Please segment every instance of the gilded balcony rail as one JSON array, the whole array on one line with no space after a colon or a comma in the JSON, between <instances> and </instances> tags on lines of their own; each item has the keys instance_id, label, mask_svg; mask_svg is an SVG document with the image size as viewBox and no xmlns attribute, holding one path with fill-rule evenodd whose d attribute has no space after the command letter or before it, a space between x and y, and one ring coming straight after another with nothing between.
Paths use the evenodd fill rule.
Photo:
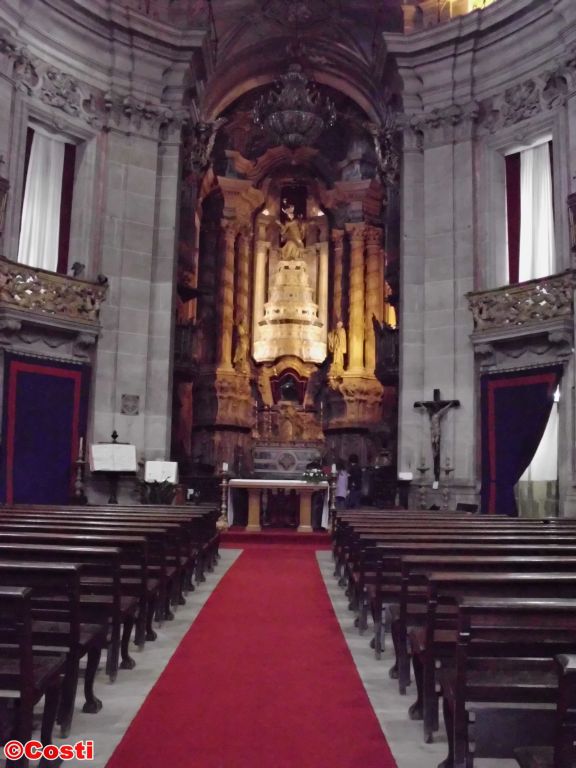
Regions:
<instances>
[{"instance_id":1,"label":"gilded balcony rail","mask_svg":"<svg viewBox=\"0 0 576 768\"><path fill-rule=\"evenodd\" d=\"M56 273L34 268L0 257L0 305L56 317L97 324L101 305L106 297L107 285L94 283Z\"/></svg>"},{"instance_id":2,"label":"gilded balcony rail","mask_svg":"<svg viewBox=\"0 0 576 768\"><path fill-rule=\"evenodd\" d=\"M527 326L544 322L569 318L573 317L573 308L575 281L575 270L568 270L562 273L513 285L485 291L467 293L468 302L473 316L475 332Z\"/></svg>"}]
</instances>

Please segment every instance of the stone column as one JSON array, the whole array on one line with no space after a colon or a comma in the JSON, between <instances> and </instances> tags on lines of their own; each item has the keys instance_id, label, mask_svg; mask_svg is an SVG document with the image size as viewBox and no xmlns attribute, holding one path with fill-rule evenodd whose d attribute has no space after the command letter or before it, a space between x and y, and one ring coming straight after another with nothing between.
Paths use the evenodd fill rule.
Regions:
<instances>
[{"instance_id":1,"label":"stone column","mask_svg":"<svg viewBox=\"0 0 576 768\"><path fill-rule=\"evenodd\" d=\"M365 285L366 289L365 308L365 339L364 360L366 371L373 374L376 364L376 358L375 337L373 317L381 321L382 292L381 275L382 249L382 229L375 227L368 227L366 231L366 278Z\"/></svg>"},{"instance_id":2,"label":"stone column","mask_svg":"<svg viewBox=\"0 0 576 768\"><path fill-rule=\"evenodd\" d=\"M239 240L237 268L236 314L236 322L242 317L247 328L249 328L250 313L249 300L249 283L251 231L246 230L241 233Z\"/></svg>"},{"instance_id":3,"label":"stone column","mask_svg":"<svg viewBox=\"0 0 576 768\"><path fill-rule=\"evenodd\" d=\"M317 302L319 306L319 319L325 329L327 329L328 323L328 242L321 242L318 246L319 250L318 275L318 293Z\"/></svg>"},{"instance_id":4,"label":"stone column","mask_svg":"<svg viewBox=\"0 0 576 768\"><path fill-rule=\"evenodd\" d=\"M364 319L365 315L364 306L364 254L365 224L347 224L346 229L349 234L351 244L350 263L350 301L348 339L348 371L357 373L364 371Z\"/></svg>"},{"instance_id":5,"label":"stone column","mask_svg":"<svg viewBox=\"0 0 576 768\"><path fill-rule=\"evenodd\" d=\"M217 364L219 369L232 370L232 337L234 318L234 275L236 228L233 222L222 221L222 240L220 244L220 260L218 292L218 349Z\"/></svg>"},{"instance_id":6,"label":"stone column","mask_svg":"<svg viewBox=\"0 0 576 768\"><path fill-rule=\"evenodd\" d=\"M334 229L331 234L333 247L334 261L333 284L333 302L332 321L334 328L338 320L344 320L343 314L343 259L344 237L344 230Z\"/></svg>"}]
</instances>

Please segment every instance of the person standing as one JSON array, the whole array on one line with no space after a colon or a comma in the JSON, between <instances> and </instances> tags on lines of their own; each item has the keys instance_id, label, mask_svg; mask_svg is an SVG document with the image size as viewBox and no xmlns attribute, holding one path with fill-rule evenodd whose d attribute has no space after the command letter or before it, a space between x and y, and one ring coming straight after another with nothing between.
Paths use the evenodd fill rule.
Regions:
<instances>
[{"instance_id":1,"label":"person standing","mask_svg":"<svg viewBox=\"0 0 576 768\"><path fill-rule=\"evenodd\" d=\"M339 461L337 464L337 470L335 494L335 504L337 510L344 510L346 506L348 491L349 474L346 470L343 462Z\"/></svg>"},{"instance_id":2,"label":"person standing","mask_svg":"<svg viewBox=\"0 0 576 768\"><path fill-rule=\"evenodd\" d=\"M348 486L347 509L357 509L360 505L362 480L362 470L359 464L358 457L356 454L350 454L348 472L349 477L348 482Z\"/></svg>"}]
</instances>

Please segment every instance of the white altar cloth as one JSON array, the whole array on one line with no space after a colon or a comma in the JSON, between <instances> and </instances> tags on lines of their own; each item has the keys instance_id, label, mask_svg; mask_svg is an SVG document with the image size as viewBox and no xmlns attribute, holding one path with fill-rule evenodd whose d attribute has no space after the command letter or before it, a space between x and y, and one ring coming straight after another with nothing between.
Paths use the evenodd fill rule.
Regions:
<instances>
[{"instance_id":1,"label":"white altar cloth","mask_svg":"<svg viewBox=\"0 0 576 768\"><path fill-rule=\"evenodd\" d=\"M304 488L316 490L323 490L324 494L322 518L322 528L329 529L329 484L326 480L316 483L310 483L303 480L275 479L258 479L252 478L248 479L238 478L232 478L228 484L227 514L229 526L233 524L234 516L232 489L237 488L252 489L257 488L262 490L273 489L296 490L294 489Z\"/></svg>"}]
</instances>

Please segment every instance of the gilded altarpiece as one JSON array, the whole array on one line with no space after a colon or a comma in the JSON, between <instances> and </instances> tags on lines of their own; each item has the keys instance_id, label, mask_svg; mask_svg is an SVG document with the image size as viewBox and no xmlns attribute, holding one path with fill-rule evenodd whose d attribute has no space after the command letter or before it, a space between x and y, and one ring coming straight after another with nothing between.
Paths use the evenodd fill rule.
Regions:
<instances>
[{"instance_id":1,"label":"gilded altarpiece","mask_svg":"<svg viewBox=\"0 0 576 768\"><path fill-rule=\"evenodd\" d=\"M380 222L385 192L376 178L353 178L326 184L314 164L315 153L307 148L290 152L274 147L250 165L238 152L228 152L228 175L218 176L209 168L199 218L201 222L194 296L187 312L187 336L176 358L176 374L190 382L177 390L191 395L192 406L177 399L174 416L179 445L172 446L184 472L227 464L235 474L281 475L297 477L314 457L332 462L356 452L364 465L372 464L382 451L394 455L397 387L394 371L383 364L383 333L396 333L388 319L395 314L389 300L384 229ZM181 427L180 409L190 426ZM190 429L190 441L181 438Z\"/></svg>"}]
</instances>

